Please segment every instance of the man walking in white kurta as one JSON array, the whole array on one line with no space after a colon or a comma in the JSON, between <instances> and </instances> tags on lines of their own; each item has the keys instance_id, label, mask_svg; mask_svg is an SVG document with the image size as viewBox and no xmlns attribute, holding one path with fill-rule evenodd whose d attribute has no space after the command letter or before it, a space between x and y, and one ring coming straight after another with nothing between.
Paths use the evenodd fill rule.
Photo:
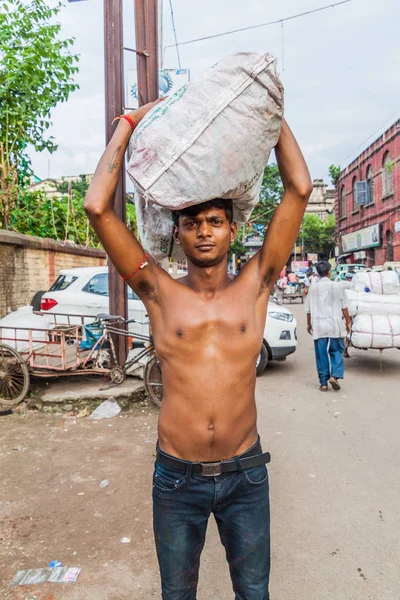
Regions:
<instances>
[{"instance_id":1,"label":"man walking in white kurta","mask_svg":"<svg viewBox=\"0 0 400 600\"><path fill-rule=\"evenodd\" d=\"M351 323L347 305L346 291L337 283L330 280L331 264L327 261L321 261L315 266L320 279L311 285L306 300L307 324L307 330L313 337L317 368L321 391L328 391L328 381L334 390L340 390L339 380L344 378L344 354L345 346L344 339L351 328Z\"/></svg>"}]
</instances>

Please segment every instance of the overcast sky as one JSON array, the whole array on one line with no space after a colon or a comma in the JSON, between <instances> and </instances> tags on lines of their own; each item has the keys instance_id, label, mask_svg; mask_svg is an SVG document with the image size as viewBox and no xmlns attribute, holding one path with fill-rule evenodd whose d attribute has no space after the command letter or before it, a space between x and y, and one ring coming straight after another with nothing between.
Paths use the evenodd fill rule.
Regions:
<instances>
[{"instance_id":1,"label":"overcast sky","mask_svg":"<svg viewBox=\"0 0 400 600\"><path fill-rule=\"evenodd\" d=\"M180 47L182 68L190 68L192 78L222 57L238 51L272 52L278 59L278 69L285 87L285 115L297 138L308 163L312 178L324 178L327 182L329 164L346 165L387 126L400 116L400 44L399 40L400 0L352 0L350 3L286 22L284 26L284 66L282 62L282 38L279 24ZM89 0L67 4L60 17L63 35L76 37L75 51L81 55L79 77L80 90L73 93L67 103L59 105L53 112L53 126L50 131L59 145L57 152L51 156L46 152L32 155L35 173L41 178L93 172L104 146L103 0ZM282 18L326 5L328 0L244 0L173 0L178 42ZM133 0L124 0L124 44L134 48ZM163 45L169 45L174 41L168 0L164 0ZM164 68L174 68L178 66L175 48L165 50ZM125 53L125 68L135 68L134 54Z\"/></svg>"}]
</instances>

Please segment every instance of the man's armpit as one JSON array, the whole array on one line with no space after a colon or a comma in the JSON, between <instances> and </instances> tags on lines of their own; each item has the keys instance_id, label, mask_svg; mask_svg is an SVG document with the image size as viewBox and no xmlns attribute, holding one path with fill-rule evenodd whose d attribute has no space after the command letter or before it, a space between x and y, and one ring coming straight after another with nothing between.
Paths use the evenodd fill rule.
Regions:
<instances>
[{"instance_id":1,"label":"man's armpit","mask_svg":"<svg viewBox=\"0 0 400 600\"><path fill-rule=\"evenodd\" d=\"M260 290L260 294L262 293L271 287L271 283L275 282L273 281L274 276L274 271L275 271L273 267L269 267L263 275L261 279Z\"/></svg>"},{"instance_id":2,"label":"man's armpit","mask_svg":"<svg viewBox=\"0 0 400 600\"><path fill-rule=\"evenodd\" d=\"M139 295L142 294L145 298L146 299L154 302L158 304L159 304L159 299L156 290L155 286L147 280L143 279L138 283L137 287L139 291Z\"/></svg>"}]
</instances>

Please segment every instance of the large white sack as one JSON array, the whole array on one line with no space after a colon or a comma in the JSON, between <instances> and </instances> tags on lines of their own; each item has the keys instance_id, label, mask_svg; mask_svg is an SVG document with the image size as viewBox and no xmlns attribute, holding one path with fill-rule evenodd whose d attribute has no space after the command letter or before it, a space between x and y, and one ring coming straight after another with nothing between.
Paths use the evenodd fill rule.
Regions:
<instances>
[{"instance_id":1,"label":"large white sack","mask_svg":"<svg viewBox=\"0 0 400 600\"><path fill-rule=\"evenodd\" d=\"M362 271L355 274L352 280L352 289L359 292L369 291L376 294L384 294L391 295L400 293L400 283L398 275L395 271Z\"/></svg>"},{"instance_id":2,"label":"large white sack","mask_svg":"<svg viewBox=\"0 0 400 600\"><path fill-rule=\"evenodd\" d=\"M346 292L348 303L348 308L350 316L354 316L358 314L377 315L395 315L400 316L400 295L377 294L362 292L358 292L351 289L347 289Z\"/></svg>"},{"instance_id":3,"label":"large white sack","mask_svg":"<svg viewBox=\"0 0 400 600\"><path fill-rule=\"evenodd\" d=\"M368 315L358 315L353 319L351 339L353 346L360 348L371 348L382 349L395 347L400 349L400 316Z\"/></svg>"},{"instance_id":4,"label":"large white sack","mask_svg":"<svg viewBox=\"0 0 400 600\"><path fill-rule=\"evenodd\" d=\"M179 248L172 248L172 228L171 211L217 198L233 198L234 219L239 225L246 222L258 201L263 172L272 149L278 141L283 115L283 88L276 74L275 60L270 54L240 53L225 58L150 111L134 131L129 144L128 173L134 183L139 235L146 250L159 260L169 254L177 258L183 258Z\"/></svg>"}]
</instances>

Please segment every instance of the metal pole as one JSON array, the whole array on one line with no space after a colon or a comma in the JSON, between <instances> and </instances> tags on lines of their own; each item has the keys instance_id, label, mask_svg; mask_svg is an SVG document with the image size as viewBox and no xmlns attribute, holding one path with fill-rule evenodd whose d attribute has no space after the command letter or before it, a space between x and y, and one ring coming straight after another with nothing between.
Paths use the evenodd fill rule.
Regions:
<instances>
[{"instance_id":1,"label":"metal pole","mask_svg":"<svg viewBox=\"0 0 400 600\"><path fill-rule=\"evenodd\" d=\"M135 25L136 45L136 49L141 52L147 53L146 35L145 2L147 0L135 0ZM148 92L147 69L147 58L146 54L137 54L137 71L138 93L138 99L139 107L149 102Z\"/></svg>"},{"instance_id":2,"label":"metal pole","mask_svg":"<svg viewBox=\"0 0 400 600\"><path fill-rule=\"evenodd\" d=\"M163 37L162 33L163 29L163 0L158 0L158 65L159 69L163 69Z\"/></svg>"},{"instance_id":3,"label":"metal pole","mask_svg":"<svg viewBox=\"0 0 400 600\"><path fill-rule=\"evenodd\" d=\"M137 61L139 106L155 100L159 97L158 72L159 62L158 29L159 25L158 10L158 0L135 0L135 21L136 43L136 49L145 54L137 54Z\"/></svg>"},{"instance_id":4,"label":"metal pole","mask_svg":"<svg viewBox=\"0 0 400 600\"><path fill-rule=\"evenodd\" d=\"M123 114L124 106L123 55L122 0L104 0L104 25L105 47L105 98L106 144L110 141L115 128L112 122L115 116ZM117 315L127 318L127 288L114 266L108 260L109 276L109 306L110 314ZM126 220L125 187L125 170L123 169L119 180L114 199L114 211L125 224ZM118 360L120 365L125 363L127 352L126 340L116 336L114 340Z\"/></svg>"},{"instance_id":5,"label":"metal pole","mask_svg":"<svg viewBox=\"0 0 400 600\"><path fill-rule=\"evenodd\" d=\"M146 18L146 32L147 50L149 55L147 58L147 74L149 101L151 102L157 100L159 96L159 89L158 76L159 64L158 57L159 53L158 38L158 29L159 25L158 16L158 0L145 0Z\"/></svg>"}]
</instances>

